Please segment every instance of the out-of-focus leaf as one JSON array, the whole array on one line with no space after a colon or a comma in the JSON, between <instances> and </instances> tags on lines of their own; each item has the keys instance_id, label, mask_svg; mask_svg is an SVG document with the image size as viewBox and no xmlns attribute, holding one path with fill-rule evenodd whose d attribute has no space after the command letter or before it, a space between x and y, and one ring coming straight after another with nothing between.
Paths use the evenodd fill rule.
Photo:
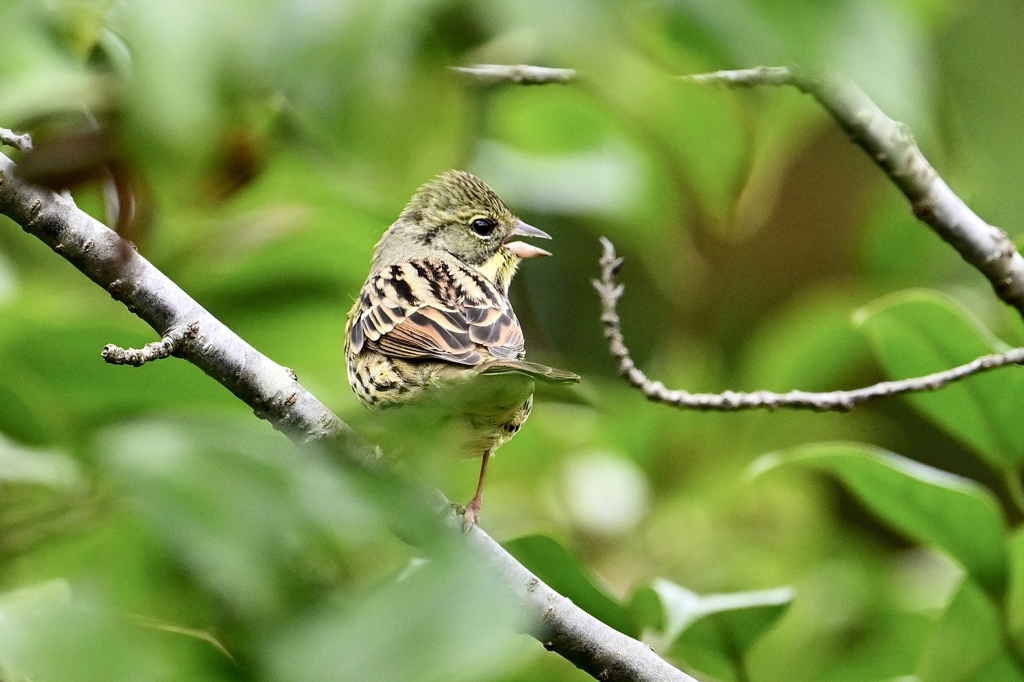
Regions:
<instances>
[{"instance_id":1,"label":"out-of-focus leaf","mask_svg":"<svg viewBox=\"0 0 1024 682\"><path fill-rule=\"evenodd\" d=\"M14 299L17 293L18 287L18 280L12 263L6 255L0 252L0 310L10 300Z\"/></svg>"},{"instance_id":2,"label":"out-of-focus leaf","mask_svg":"<svg viewBox=\"0 0 1024 682\"><path fill-rule=\"evenodd\" d=\"M868 360L869 349L863 338L849 325L849 310L856 304L853 296L841 291L820 292L792 304L782 311L749 341L742 388L746 390L767 390L785 391L797 388L810 391L834 390L838 382L847 381L850 374Z\"/></svg>"},{"instance_id":3,"label":"out-of-focus leaf","mask_svg":"<svg viewBox=\"0 0 1024 682\"><path fill-rule=\"evenodd\" d=\"M323 571L329 574L347 542L357 542L377 527L372 504L345 476L309 451L300 457L293 446L277 434L259 429L196 421L154 421L133 423L106 432L99 442L110 474L122 484L134 506L171 552L200 581L244 614L279 613L286 588Z\"/></svg>"},{"instance_id":4,"label":"out-of-focus leaf","mask_svg":"<svg viewBox=\"0 0 1024 682\"><path fill-rule=\"evenodd\" d=\"M743 124L742 111L737 100L722 93L680 82L673 77L686 74L667 72L627 51L604 50L591 56L595 90L603 103L630 127L639 131L646 151L660 162L662 169L672 181L689 183L701 199L702 209L716 219L714 226L724 228L730 204L735 199L742 173L749 159L749 149L742 136Z\"/></svg>"},{"instance_id":5,"label":"out-of-focus leaf","mask_svg":"<svg viewBox=\"0 0 1024 682\"><path fill-rule=\"evenodd\" d=\"M559 156L526 154L513 148L495 143L484 144L476 161L481 173L509 191L502 191L521 208L551 213L624 215L634 208L640 195L643 166L639 155L620 140L613 138L595 149Z\"/></svg>"},{"instance_id":6,"label":"out-of-focus leaf","mask_svg":"<svg viewBox=\"0 0 1024 682\"><path fill-rule=\"evenodd\" d=\"M25 649L31 649L32 633L26 630L27 620L67 607L71 597L70 587L64 580L53 580L0 594L0 662L4 671L24 675L31 669L31 664L22 659L32 655Z\"/></svg>"},{"instance_id":7,"label":"out-of-focus leaf","mask_svg":"<svg viewBox=\"0 0 1024 682\"><path fill-rule=\"evenodd\" d=\"M916 290L887 296L862 309L857 315L857 319L875 348L876 353L891 378L900 379L941 371L970 361L980 356L1008 349L950 298L936 292ZM1024 395L1024 370L1011 366L960 381L933 392L916 393L908 396L909 401L948 432L971 447L990 464L1001 471L1018 466L1024 459L1024 423L1018 403L1009 396Z\"/></svg>"},{"instance_id":8,"label":"out-of-focus leaf","mask_svg":"<svg viewBox=\"0 0 1024 682\"><path fill-rule=\"evenodd\" d=\"M552 89L541 96L522 89L513 88L494 93L498 105L490 116L490 124L503 143L511 145L522 153L539 155L556 158L560 156L591 151L604 145L615 131L615 120L611 113L584 90L573 88Z\"/></svg>"},{"instance_id":9,"label":"out-of-focus leaf","mask_svg":"<svg viewBox=\"0 0 1024 682\"><path fill-rule=\"evenodd\" d=\"M479 680L504 667L517 641L514 632L515 612L505 590L495 585L482 567L471 560L455 562L450 560L423 565L396 582L389 583L358 599L338 598L311 610L289 626L277 644L264 652L272 679L305 681L336 680L372 680L382 682L431 682L435 680Z\"/></svg>"},{"instance_id":10,"label":"out-of-focus leaf","mask_svg":"<svg viewBox=\"0 0 1024 682\"><path fill-rule=\"evenodd\" d=\"M25 587L0 594L0 611L4 616L0 621L0 626L4 625L9 621L23 614L47 610L59 606L69 604L71 597L71 587L66 581L57 579Z\"/></svg>"},{"instance_id":11,"label":"out-of-focus leaf","mask_svg":"<svg viewBox=\"0 0 1024 682\"><path fill-rule=\"evenodd\" d=\"M736 679L736 669L743 666L743 659L750 647L784 614L794 597L792 588L724 594L699 595L665 579L657 579L649 585L638 590L631 599L630 609L637 620L645 629L644 639L658 650L685 662L690 666L721 679Z\"/></svg>"},{"instance_id":12,"label":"out-of-focus leaf","mask_svg":"<svg viewBox=\"0 0 1024 682\"><path fill-rule=\"evenodd\" d=\"M138 347L155 339L155 333L147 334L141 324L121 312L106 322L99 310L84 305L81 311L48 310L44 320L20 312L17 318L20 329L9 332L0 339L0 363L14 364L18 375L27 377L29 385L37 384L60 394L59 409L68 411L72 417L80 419L121 417L149 410L170 407L199 409L216 405L233 407L235 400L196 368L182 362L154 363L144 372L134 372L105 363L98 351L107 343ZM94 315L104 321L93 321Z\"/></svg>"},{"instance_id":13,"label":"out-of-focus leaf","mask_svg":"<svg viewBox=\"0 0 1024 682\"><path fill-rule=\"evenodd\" d=\"M506 550L547 584L591 615L619 631L632 636L638 636L638 629L630 612L595 584L573 556L559 543L551 537L543 535L528 535L503 543Z\"/></svg>"},{"instance_id":14,"label":"out-of-focus leaf","mask_svg":"<svg viewBox=\"0 0 1024 682\"><path fill-rule=\"evenodd\" d=\"M970 580L965 580L950 604L939 620L931 637L922 654L919 672L921 682L1018 682L1024 679L1024 675L1005 650L999 614L990 597L983 592Z\"/></svg>"},{"instance_id":15,"label":"out-of-focus leaf","mask_svg":"<svg viewBox=\"0 0 1024 682\"><path fill-rule=\"evenodd\" d=\"M750 468L757 474L784 465L797 465L822 470L836 477L869 509L888 525L914 541L935 546L951 556L991 595L999 598L1006 589L1008 573L1006 545L1006 527L999 504L989 490L975 482L919 463L884 450L857 443L822 443L802 447L780 454L768 454L757 460Z\"/></svg>"},{"instance_id":16,"label":"out-of-focus leaf","mask_svg":"<svg viewBox=\"0 0 1024 682\"><path fill-rule=\"evenodd\" d=\"M1024 152L1024 131L1016 124L1024 90L1024 71L1015 60L1006 60L1007 51L1018 43L1019 27L1024 19L1024 6L1014 0L989 0L983 12L957 12L955 21L950 22L935 45L936 56L942 68L944 92L948 102L955 103L951 134L958 140L956 159L965 187L955 187L962 197L967 194L971 207L993 224L1012 230L1011 237L1019 238L1020 225L1017 219L1024 209L1024 196L1017 190L1024 181L1024 167L1018 162Z\"/></svg>"},{"instance_id":17,"label":"out-of-focus leaf","mask_svg":"<svg viewBox=\"0 0 1024 682\"><path fill-rule=\"evenodd\" d=\"M267 278L272 276L279 287L286 288L289 282L307 278L317 282L328 281L322 296L338 297L335 282L358 276L360 281L349 283L358 287L367 270L374 245L409 197L380 198L381 208L366 198L339 190L337 171L310 165L308 159L292 151L274 155L255 181L213 216L207 211L178 214L175 223L166 227L176 233L172 273L190 292L209 295L269 289ZM203 245L203 259L197 259L195 252L197 242Z\"/></svg>"},{"instance_id":18,"label":"out-of-focus leaf","mask_svg":"<svg viewBox=\"0 0 1024 682\"><path fill-rule=\"evenodd\" d=\"M133 675L147 675L153 673L137 667L141 662L133 651L133 632L123 621L119 621L98 602L75 597L66 581L53 580L9 592L0 596L0 668L13 679L85 681L103 679L113 682L131 679Z\"/></svg>"},{"instance_id":19,"label":"out-of-focus leaf","mask_svg":"<svg viewBox=\"0 0 1024 682\"><path fill-rule=\"evenodd\" d=\"M873 278L890 283L895 288L928 286L933 282L947 281L951 277L964 274L964 264L958 253L929 230L924 229L907 206L903 196L892 196L889 200L879 203L865 220L861 251L862 255L862 266Z\"/></svg>"},{"instance_id":20,"label":"out-of-focus leaf","mask_svg":"<svg viewBox=\"0 0 1024 682\"><path fill-rule=\"evenodd\" d=\"M67 455L58 451L34 449L19 445L0 434L0 482L32 483L61 488L68 488L80 484L83 480L81 471L77 463Z\"/></svg>"},{"instance_id":21,"label":"out-of-focus leaf","mask_svg":"<svg viewBox=\"0 0 1024 682\"><path fill-rule=\"evenodd\" d=\"M576 454L565 462L561 478L562 500L569 517L578 528L591 535L598 537L622 537L640 523L649 508L649 484L643 472L633 461L615 452L594 451Z\"/></svg>"},{"instance_id":22,"label":"out-of-focus leaf","mask_svg":"<svg viewBox=\"0 0 1024 682\"><path fill-rule=\"evenodd\" d=\"M33 375L22 367L9 367L4 377L0 378L0 404L3 408L0 412L0 431L26 443L43 443L54 442L56 433L63 425L66 415L64 404Z\"/></svg>"},{"instance_id":23,"label":"out-of-focus leaf","mask_svg":"<svg viewBox=\"0 0 1024 682\"><path fill-rule=\"evenodd\" d=\"M704 614L690 625L677 640L675 650L686 656L697 649L704 649L712 655L719 655L734 659L746 653L784 614L796 595L791 588L780 588L773 590L714 595L704 595L701 599Z\"/></svg>"},{"instance_id":24,"label":"out-of-focus leaf","mask_svg":"<svg viewBox=\"0 0 1024 682\"><path fill-rule=\"evenodd\" d=\"M310 449L300 451L278 434L257 425L245 427L198 421L151 420L111 428L100 440L104 463L140 517L190 578L213 595L258 639L258 657L280 679L339 679L351 679L402 680L476 679L481 672L504 667L507 648L513 640L515 611L507 601L507 590L495 587L492 576L464 552L464 543L431 543L431 561L418 570L385 580L377 588L357 589L343 581L353 549L384 531L378 515L385 506L397 514L431 513L411 502L406 509L386 490L374 487ZM221 641L233 656L239 644ZM387 566L386 552L375 559Z\"/></svg>"},{"instance_id":25,"label":"out-of-focus leaf","mask_svg":"<svg viewBox=\"0 0 1024 682\"><path fill-rule=\"evenodd\" d=\"M1010 583L1006 603L1006 611L1010 632L1015 635L1019 646L1024 643L1024 529L1018 528L1011 536L1008 543L1008 550L1010 562Z\"/></svg>"}]
</instances>

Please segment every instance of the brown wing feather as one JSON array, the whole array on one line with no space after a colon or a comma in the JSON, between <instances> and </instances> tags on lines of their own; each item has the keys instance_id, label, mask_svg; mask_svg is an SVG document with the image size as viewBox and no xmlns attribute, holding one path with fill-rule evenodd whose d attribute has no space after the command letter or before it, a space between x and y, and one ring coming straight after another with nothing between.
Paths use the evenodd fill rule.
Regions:
<instances>
[{"instance_id":1,"label":"brown wing feather","mask_svg":"<svg viewBox=\"0 0 1024 682\"><path fill-rule=\"evenodd\" d=\"M489 362L479 372L484 375L517 374L524 374L534 379L554 383L569 384L578 383L581 378L574 373L540 364L518 360L498 360Z\"/></svg>"},{"instance_id":2,"label":"brown wing feather","mask_svg":"<svg viewBox=\"0 0 1024 682\"><path fill-rule=\"evenodd\" d=\"M358 312L352 322L350 342L356 354L365 346L395 358L436 360L469 366L479 365L490 357L510 360L522 358L524 351L524 341L520 325L505 295L477 273L458 264L437 259L425 259L386 267L367 282L362 292Z\"/></svg>"}]
</instances>

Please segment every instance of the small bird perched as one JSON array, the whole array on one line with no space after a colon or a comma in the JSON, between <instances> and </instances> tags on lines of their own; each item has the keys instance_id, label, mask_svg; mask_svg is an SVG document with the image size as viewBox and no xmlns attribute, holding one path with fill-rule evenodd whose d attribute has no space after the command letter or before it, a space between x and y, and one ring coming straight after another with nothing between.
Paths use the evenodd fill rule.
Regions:
<instances>
[{"instance_id":1,"label":"small bird perched","mask_svg":"<svg viewBox=\"0 0 1024 682\"><path fill-rule=\"evenodd\" d=\"M370 409L381 409L403 404L439 402L445 411L455 455L483 457L476 494L463 510L466 530L478 524L487 465L496 448L513 437L531 413L535 380L570 384L580 380L576 374L525 361L524 335L508 298L508 287L521 259L550 255L547 251L513 238L528 237L551 238L545 232L520 221L486 183L464 171L448 171L422 186L377 244L368 278L347 319L345 349L349 382L359 400Z\"/></svg>"}]
</instances>

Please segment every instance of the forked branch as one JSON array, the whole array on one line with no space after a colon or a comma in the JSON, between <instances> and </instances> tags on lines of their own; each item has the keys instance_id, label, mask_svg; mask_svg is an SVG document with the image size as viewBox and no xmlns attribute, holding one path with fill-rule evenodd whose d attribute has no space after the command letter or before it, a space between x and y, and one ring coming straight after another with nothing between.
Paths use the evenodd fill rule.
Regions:
<instances>
[{"instance_id":1,"label":"forked branch","mask_svg":"<svg viewBox=\"0 0 1024 682\"><path fill-rule=\"evenodd\" d=\"M602 237L603 254L600 260L601 278L592 281L601 301L602 312L601 319L610 352L617 360L619 373L632 385L642 391L650 400L681 408L709 411L735 411L762 408L773 410L780 408L809 409L819 411L847 411L862 403L886 397L913 392L932 391L970 376L1008 365L1024 363L1024 348L1016 348L1001 354L986 355L966 364L948 370L910 379L882 382L866 387L852 390L827 392L808 392L796 390L785 393L776 393L768 391L742 392L727 391L720 394L693 393L666 388L662 382L651 379L637 367L624 341L617 305L624 291L623 285L616 282L616 274L623 261L616 254L614 246L608 239Z\"/></svg>"},{"instance_id":2,"label":"forked branch","mask_svg":"<svg viewBox=\"0 0 1024 682\"><path fill-rule=\"evenodd\" d=\"M957 250L964 259L987 277L997 295L1024 316L1024 260L1006 233L982 220L945 183L921 152L908 127L888 117L856 84L837 76L826 77L808 73L793 67L764 67L686 76L684 80L728 87L792 86L812 96L876 163L910 201L914 214ZM616 305L624 290L614 279L621 262L609 240L602 238L601 279L593 281L602 302L602 321L610 352L617 359L620 375L652 400L687 409L731 411L756 408L779 409L848 410L861 403L897 394L936 390L948 384L985 371L1024 362L1024 347L981 357L969 363L934 374L897 381L889 381L854 390L814 393L801 391L701 394L669 389L637 368L623 339Z\"/></svg>"}]
</instances>

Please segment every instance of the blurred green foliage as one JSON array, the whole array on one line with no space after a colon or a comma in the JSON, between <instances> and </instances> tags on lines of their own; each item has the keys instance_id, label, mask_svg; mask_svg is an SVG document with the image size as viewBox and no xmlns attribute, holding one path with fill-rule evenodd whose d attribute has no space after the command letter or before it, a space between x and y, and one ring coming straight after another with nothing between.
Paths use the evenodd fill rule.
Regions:
<instances>
[{"instance_id":1,"label":"blurred green foliage","mask_svg":"<svg viewBox=\"0 0 1024 682\"><path fill-rule=\"evenodd\" d=\"M1022 6L1013 0L633 0L622 2L495 0L285 1L4 0L0 7L0 126L31 131L52 162L39 178L72 183L79 206L107 221L102 185L111 158L136 192L136 215L117 224L159 268L254 346L297 372L303 383L347 421L372 433L373 421L347 389L341 349L345 314L366 273L373 245L417 186L441 170L459 166L483 176L523 218L553 234L554 258L525 264L511 292L534 359L582 373L586 405L545 400L491 467L483 525L539 574L602 620L645 639L702 680L1024 680L1024 564L1020 369L1010 367L928 395L886 400L849 413L687 414L648 403L613 376L590 283L603 234L626 256L622 312L627 340L644 369L669 385L695 390L826 390L930 372L1024 341L1021 319L996 300L986 282L913 218L900 195L809 99L787 90L719 91L677 81L675 75L792 62L849 74L892 116L907 123L946 181L985 219L1018 236L1024 160ZM320 452L297 452L225 390L186 362L164 361L133 369L106 366L98 353L105 343L139 347L154 333L44 247L3 219L0 237L0 675L4 680L265 679L555 681L587 677L516 631L501 594L455 546L441 546L428 560L390 534L387 524L418 512ZM580 69L581 82L566 86L478 88L447 68L477 62L542 64ZM477 465L440 458L413 469L456 499L469 498Z\"/></svg>"}]
</instances>

